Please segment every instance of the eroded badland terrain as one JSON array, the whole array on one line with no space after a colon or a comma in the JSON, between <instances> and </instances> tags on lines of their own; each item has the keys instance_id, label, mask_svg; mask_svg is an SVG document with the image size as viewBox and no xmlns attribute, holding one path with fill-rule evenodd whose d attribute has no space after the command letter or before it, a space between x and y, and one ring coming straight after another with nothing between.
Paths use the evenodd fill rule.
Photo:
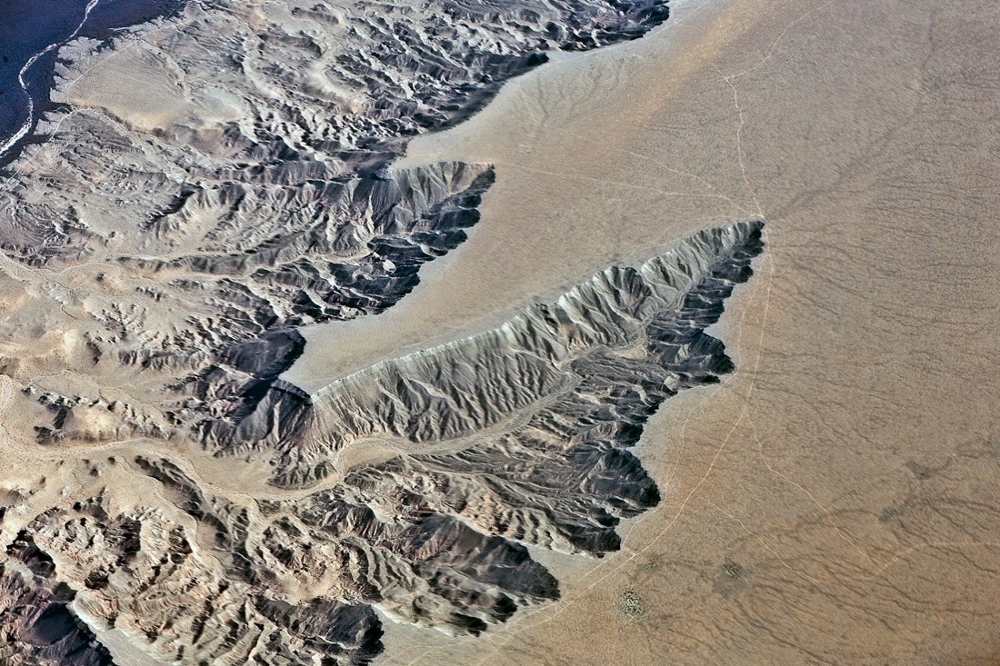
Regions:
<instances>
[{"instance_id":1,"label":"eroded badland terrain","mask_svg":"<svg viewBox=\"0 0 1000 666\"><path fill-rule=\"evenodd\" d=\"M997 655L1000 444L995 414L1000 232L997 223L1000 81L989 55L1000 45L1000 13L990 3L746 1L696 3L560 1L313 4L276 1L191 3L180 14L125 31L108 44L79 39L64 47L43 141L11 161L0 185L0 404L0 635L2 664L617 663L990 663Z\"/></svg>"}]
</instances>

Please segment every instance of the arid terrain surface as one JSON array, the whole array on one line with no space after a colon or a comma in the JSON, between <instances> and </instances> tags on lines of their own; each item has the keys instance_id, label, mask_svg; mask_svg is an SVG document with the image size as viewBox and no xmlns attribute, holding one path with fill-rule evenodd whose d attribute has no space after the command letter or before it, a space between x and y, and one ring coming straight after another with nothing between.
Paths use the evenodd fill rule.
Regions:
<instances>
[{"instance_id":1,"label":"arid terrain surface","mask_svg":"<svg viewBox=\"0 0 1000 666\"><path fill-rule=\"evenodd\" d=\"M0 182L1 367L0 662L15 664L303 664L994 663L999 657L1000 539L998 395L1000 74L989 59L1000 43L1000 12L991 3L747 1L695 2L353 3L347 6L274 2L189 4L180 15L130 29L107 45L79 39L63 47L51 112Z\"/></svg>"}]
</instances>

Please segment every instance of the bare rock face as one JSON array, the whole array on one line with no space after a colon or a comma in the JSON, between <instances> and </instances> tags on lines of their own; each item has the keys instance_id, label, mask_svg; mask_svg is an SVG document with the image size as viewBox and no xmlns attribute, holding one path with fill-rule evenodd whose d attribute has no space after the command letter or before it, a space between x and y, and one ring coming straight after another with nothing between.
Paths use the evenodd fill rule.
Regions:
<instances>
[{"instance_id":1,"label":"bare rock face","mask_svg":"<svg viewBox=\"0 0 1000 666\"><path fill-rule=\"evenodd\" d=\"M39 548L57 555L60 576L83 583L76 601L77 607L103 624L102 629L117 628L139 637L159 656L189 664L222 659L227 663L250 663L257 651L267 655L267 664L309 664L313 658L343 656L353 663L365 662L380 650L380 626L372 608L328 599L315 599L296 605L266 595L262 584L254 584L246 551L246 510L204 495L168 463L152 464L139 460L140 466L187 500L182 509L216 531L215 538L233 557L223 561L200 552L187 529L152 509L128 516L107 514L107 500L98 495L69 513L52 511L42 514L27 526ZM77 663L112 663L92 660L105 653L94 647L94 657ZM56 611L72 617L61 605Z\"/></svg>"},{"instance_id":2,"label":"bare rock face","mask_svg":"<svg viewBox=\"0 0 1000 666\"><path fill-rule=\"evenodd\" d=\"M460 245L495 174L489 165L445 163L404 170L392 167L410 135L458 123L486 103L503 81L544 61L546 49L581 50L640 36L668 16L664 2L542 1L316 4L276 1L192 3L175 18L151 24L102 45L79 39L63 49L55 99L67 105L39 126L48 141L28 148L0 184L0 285L6 294L0 326L0 409L5 451L21 466L17 475L0 480L0 544L8 555L0 568L0 662L16 664L108 664L112 660L99 637L114 629L156 659L187 664L369 663L381 651L382 615L459 634L477 634L525 606L559 599L559 583L526 549L531 544L595 557L621 547L616 524L657 504L659 491L630 449L663 400L734 369L721 342L705 333L762 248L760 222L746 222L699 233L639 267L612 266L550 304L534 306L493 331L371 366L311 394L279 378L303 351L302 325L382 313L415 287L420 266Z\"/></svg>"},{"instance_id":3,"label":"bare rock face","mask_svg":"<svg viewBox=\"0 0 1000 666\"><path fill-rule=\"evenodd\" d=\"M359 441L381 438L405 440L409 453L433 448L433 443L471 438L500 423L525 422L516 432L534 433L538 429L581 443L592 439L590 427L578 433L561 425L572 419L604 421L608 431L593 430L609 437L620 428L622 442L637 436L643 422L665 398L686 386L713 381L733 368L720 342L702 331L716 321L733 284L748 278L750 259L761 251L759 223L749 223L703 232L686 240L670 253L654 259L638 268L612 267L564 295L555 303L538 305L493 331L376 365L338 381L309 396L297 396L281 385L219 442L240 452L263 445L278 452L274 483L295 486L324 479L337 453Z\"/></svg>"}]
</instances>

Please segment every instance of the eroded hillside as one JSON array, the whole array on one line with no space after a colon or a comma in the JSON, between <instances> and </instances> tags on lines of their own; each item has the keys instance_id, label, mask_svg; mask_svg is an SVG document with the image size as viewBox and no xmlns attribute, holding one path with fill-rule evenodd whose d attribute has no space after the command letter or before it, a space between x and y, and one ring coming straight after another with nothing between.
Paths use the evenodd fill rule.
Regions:
<instances>
[{"instance_id":1,"label":"eroded hillside","mask_svg":"<svg viewBox=\"0 0 1000 666\"><path fill-rule=\"evenodd\" d=\"M311 394L276 381L242 420L211 429L219 437L208 442L234 471L258 458L270 461L271 477L255 490L200 478L197 467L166 446L135 441L130 458L87 453L88 459L60 463L56 477L8 494L10 524L22 526L7 552L23 568L40 559L47 562L34 587L21 585L25 595L46 595L50 578L74 592L76 607L101 625L144 637L148 650L164 659L219 659L240 664L263 650L268 663L297 664L315 655L364 661L380 651L380 622L373 607L394 618L455 633L477 633L508 618L520 606L559 599L558 580L527 553L526 544L597 556L619 548L618 522L657 505L660 492L629 450L660 403L686 388L716 381L734 368L721 342L704 331L717 321L734 286L752 276L751 260L762 251L760 222L703 231L639 267L611 267L552 303L535 306L493 331L373 366ZM35 506L61 483L80 499L33 515Z\"/></svg>"},{"instance_id":2,"label":"eroded hillside","mask_svg":"<svg viewBox=\"0 0 1000 666\"><path fill-rule=\"evenodd\" d=\"M3 604L4 664L110 663L99 635L116 628L155 658L183 663L364 663L382 650L379 614L455 633L478 633L524 606L559 598L558 581L529 555L526 544L597 556L620 547L616 524L657 504L658 489L629 450L664 399L733 370L722 343L705 333L762 248L758 221L700 232L637 268L614 265L551 304L534 306L495 330L372 366L312 393L279 379L303 351L302 325L382 313L415 287L420 266L463 243L495 174L489 165L448 162L401 170L392 166L410 136L456 124L483 106L505 80L545 61L545 51L589 49L640 36L667 18L665 2L430 3L419 7L362 1L347 8L286 2L190 4L181 14L100 43L80 39L65 48L53 99L65 104L38 127L48 140L25 151L0 184L0 268L5 295L0 333L4 455L12 462L2 486Z\"/></svg>"}]
</instances>

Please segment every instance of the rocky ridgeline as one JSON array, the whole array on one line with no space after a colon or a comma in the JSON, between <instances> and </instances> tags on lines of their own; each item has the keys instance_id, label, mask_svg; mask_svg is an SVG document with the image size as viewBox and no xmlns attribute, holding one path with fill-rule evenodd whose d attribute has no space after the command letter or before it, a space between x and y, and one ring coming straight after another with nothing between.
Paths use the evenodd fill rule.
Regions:
<instances>
[{"instance_id":1,"label":"rocky ridgeline","mask_svg":"<svg viewBox=\"0 0 1000 666\"><path fill-rule=\"evenodd\" d=\"M456 124L483 106L506 80L544 62L548 50L584 50L639 37L668 17L664 0L607 1L430 2L417 7L380 2L356 2L348 7L275 0L261 3L217 2L189 4L177 17L148 24L106 45L80 39L63 49L53 99L66 105L38 125L45 142L28 148L0 186L0 250L27 266L57 270L86 266L95 281L82 304L86 325L73 324L85 337L89 375L124 367L161 373L175 399L154 414L130 403L117 406L115 421L96 430L71 412L98 407L69 395L39 395L54 415L38 432L44 441L103 439L112 429L117 436L169 437L178 432L218 438L218 418L234 422L253 409L279 373L291 365L302 348L296 327L381 312L415 287L420 265L455 248L479 219L478 204L494 177L489 165L439 164L404 171L389 167L412 135ZM269 358L267 368L246 365L247 349ZM136 92L121 89L114 77L126 75Z\"/></svg>"},{"instance_id":2,"label":"rocky ridgeline","mask_svg":"<svg viewBox=\"0 0 1000 666\"><path fill-rule=\"evenodd\" d=\"M733 368L721 342L704 333L762 248L759 222L700 232L640 268L612 267L551 304L534 306L496 330L367 368L312 394L277 379L304 350L301 325L380 313L413 289L421 265L460 245L495 174L488 165L446 163L405 170L391 167L411 135L456 124L487 102L503 81L544 61L546 49L582 50L637 37L667 17L664 2L431 2L419 6L360 1L349 8L278 1L198 3L101 48L82 40L66 48L55 98L69 105L41 124L49 140L26 150L0 185L0 249L4 251L3 388L20 387L9 396L4 435L31 447L75 447L37 482L6 478L0 510L3 563L0 662L15 664L106 664L111 658L99 641L103 632L117 628L158 659L195 664L367 663L382 650L379 613L455 633L478 633L524 606L559 598L557 579L529 555L527 544L598 556L620 547L615 525L659 502L657 486L629 450L660 403L684 388L713 381ZM179 453L190 440L215 454L238 476L258 462L271 463L256 493L210 484ZM127 61L140 96L118 86L103 98L94 77ZM145 454L94 460L98 446L124 444ZM139 113L146 94L156 97L155 115Z\"/></svg>"},{"instance_id":3,"label":"rocky ridgeline","mask_svg":"<svg viewBox=\"0 0 1000 666\"><path fill-rule=\"evenodd\" d=\"M0 664L35 664L75 666L110 666L114 663L109 652L97 642L93 633L68 606L76 594L68 585L54 581L55 571L51 559L36 549L29 537L24 533L8 551L5 563L0 565Z\"/></svg>"},{"instance_id":4,"label":"rocky ridgeline","mask_svg":"<svg viewBox=\"0 0 1000 666\"><path fill-rule=\"evenodd\" d=\"M371 439L404 440L407 453L419 453L431 443L475 437L498 423L524 421L526 427L553 429L552 435L578 442L588 439L584 433L571 433L555 426L567 416L579 417L589 408L604 425L639 426L665 398L687 385L710 381L731 367L720 342L702 332L717 319L733 284L750 276L750 259L761 250L759 223L747 223L701 232L683 241L669 253L653 259L638 268L611 267L565 294L553 304L538 304L498 328L482 334L378 364L337 381L310 395L284 382L272 387L254 410L235 423L217 423L208 431L212 442L224 452L275 451L275 484L295 487L321 480L333 471L333 457L354 442ZM563 396L587 392L585 402L564 402ZM613 400L602 393L622 394Z\"/></svg>"},{"instance_id":5,"label":"rocky ridgeline","mask_svg":"<svg viewBox=\"0 0 1000 666\"><path fill-rule=\"evenodd\" d=\"M311 395L299 391L292 406L281 404L284 389L271 388L256 410L237 425L251 432L240 453L275 457L273 484L279 487L321 484L310 490L283 494L263 487L258 498L220 494L172 461L153 455L92 466L102 490L87 499L41 513L25 526L7 552L22 573L36 572L33 586L16 577L19 594L45 595L57 579L96 629L117 628L141 639L147 652L179 662L298 664L317 658L363 664L382 651L379 611L395 619L460 634L476 634L510 617L519 607L559 599L558 580L529 555L527 544L598 557L621 546L615 526L659 503L658 488L630 450L661 403L685 388L713 382L734 368L721 342L704 332L722 314L724 299L752 274L751 262L762 250L760 222L702 231L638 268L611 267L552 303L534 306L494 331L373 366ZM335 456L372 441L392 439L401 453L340 473ZM113 469L131 471L134 484L146 488L139 508L117 509L113 486L100 483ZM297 427L281 432L277 421L267 424L272 440L253 429L284 408L298 410ZM60 645L78 645L88 628L69 624Z\"/></svg>"}]
</instances>

